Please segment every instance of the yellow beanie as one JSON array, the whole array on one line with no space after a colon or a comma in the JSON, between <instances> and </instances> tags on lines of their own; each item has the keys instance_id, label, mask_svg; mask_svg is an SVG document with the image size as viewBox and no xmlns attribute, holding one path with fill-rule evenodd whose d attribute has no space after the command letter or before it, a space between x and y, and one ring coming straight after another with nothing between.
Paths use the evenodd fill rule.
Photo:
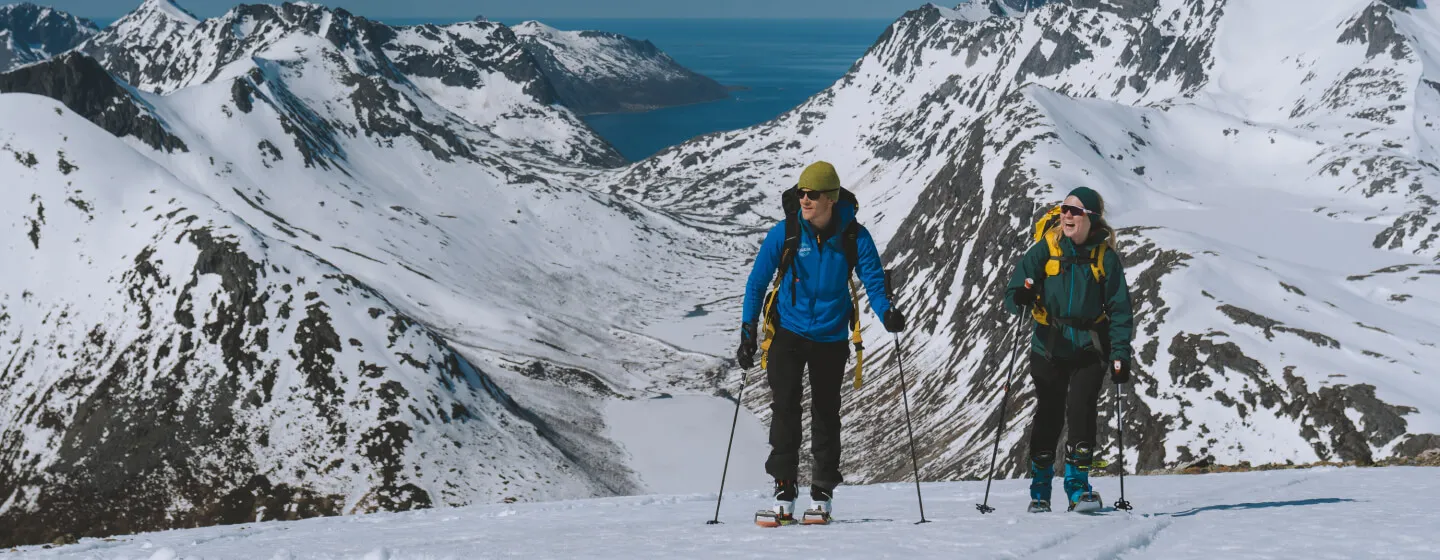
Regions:
<instances>
[{"instance_id":1,"label":"yellow beanie","mask_svg":"<svg viewBox=\"0 0 1440 560\"><path fill-rule=\"evenodd\" d=\"M823 161L819 161L806 167L801 174L797 185L800 189L824 192L833 200L838 200L839 196L840 182L838 175L832 164Z\"/></svg>"}]
</instances>

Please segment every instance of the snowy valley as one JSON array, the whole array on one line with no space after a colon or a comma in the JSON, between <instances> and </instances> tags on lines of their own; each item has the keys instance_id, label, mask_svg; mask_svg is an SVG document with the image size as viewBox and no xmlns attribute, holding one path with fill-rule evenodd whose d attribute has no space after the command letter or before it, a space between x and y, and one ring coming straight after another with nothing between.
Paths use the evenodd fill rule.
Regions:
<instances>
[{"instance_id":1,"label":"snowy valley","mask_svg":"<svg viewBox=\"0 0 1440 560\"><path fill-rule=\"evenodd\" d=\"M9 269L0 288L0 328L4 354L0 510L8 543L47 540L60 533L115 534L151 528L489 502L632 494L644 488L621 450L603 432L606 403L718 376L724 360L678 348L639 332L646 310L683 305L683 294L659 289L680 256L657 247L690 245L700 236L670 214L582 186L618 156L568 109L552 105L549 86L506 27L486 22L395 28L315 5L240 6L221 18L200 21L169 1L151 0L73 51L1 76L0 125Z\"/></svg>"}]
</instances>

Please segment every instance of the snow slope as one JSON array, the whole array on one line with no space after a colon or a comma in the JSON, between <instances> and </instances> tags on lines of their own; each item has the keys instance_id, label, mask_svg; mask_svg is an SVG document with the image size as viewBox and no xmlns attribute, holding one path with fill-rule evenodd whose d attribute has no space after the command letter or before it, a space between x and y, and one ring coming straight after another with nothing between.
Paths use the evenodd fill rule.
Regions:
<instances>
[{"instance_id":1,"label":"snow slope","mask_svg":"<svg viewBox=\"0 0 1440 560\"><path fill-rule=\"evenodd\" d=\"M166 2L148 2L81 49L0 77L0 111L0 163L7 177L0 258L25 265L6 274L0 292L3 369L0 385L0 523L6 543L47 541L63 532L97 535L248 519L262 510L292 518L516 499L526 501L636 493L646 488L621 443L629 432L608 430L609 402L676 392L712 394L723 360L641 334L652 309L682 306L682 294L664 290L704 248L682 216L580 186L618 157L568 110L544 103L533 89L543 82L507 30L483 22L398 30L313 5L241 6L220 20L190 21ZM429 44L431 33L453 38L456 48ZM151 57L167 50L185 55L174 60ZM205 461L181 461L193 451Z\"/></svg>"},{"instance_id":2,"label":"snow slope","mask_svg":"<svg viewBox=\"0 0 1440 560\"><path fill-rule=\"evenodd\" d=\"M105 541L93 538L58 548L23 547L4 558L111 559L211 558L385 558L393 560L428 558L634 558L638 557L693 558L1195 558L1431 558L1440 553L1440 544L1434 538L1440 523L1427 509L1440 495L1440 486L1432 468L1335 469L1333 468L1217 475L1126 477L1126 497L1136 509L1130 514L1108 510L1098 514L1024 514L1027 491L1022 481L998 481L989 499L998 512L981 516L972 505L983 500L984 481L923 484L927 523L919 526L914 485L903 483L841 488L837 496L837 524L763 529L751 525L750 516L769 499L758 492L727 493L719 515L724 525L705 525L714 513L715 494L663 495L533 504L495 505L310 520L289 523L267 522L136 535ZM1105 478L1096 485L1109 502L1116 498L1114 478Z\"/></svg>"},{"instance_id":3,"label":"snow slope","mask_svg":"<svg viewBox=\"0 0 1440 560\"><path fill-rule=\"evenodd\" d=\"M692 394L688 395L663 395L647 399L619 400L611 401L606 408L607 435L624 449L628 458L627 464L638 474L645 493L700 493L718 486L726 459L723 444L729 438L732 421L737 423L734 449L731 453L727 487L734 489L762 489L770 487L773 482L763 469L769 450L767 442L768 428L743 409L737 420L734 400Z\"/></svg>"},{"instance_id":4,"label":"snow slope","mask_svg":"<svg viewBox=\"0 0 1440 560\"><path fill-rule=\"evenodd\" d=\"M171 524L236 520L227 503L250 494L256 507L309 509L308 514L403 509L453 501L580 496L606 491L606 482L580 474L594 467L556 447L556 435L494 384L487 364L475 364L378 292L314 253L258 230L135 150L43 97L0 95L0 144L5 152L6 255L26 273L4 275L0 313L6 363L0 389L12 405L0 410L0 425L4 425L3 486L7 538L28 539L79 522L96 532L128 532L169 518ZM91 506L97 498L111 503L104 511Z\"/></svg>"}]
</instances>

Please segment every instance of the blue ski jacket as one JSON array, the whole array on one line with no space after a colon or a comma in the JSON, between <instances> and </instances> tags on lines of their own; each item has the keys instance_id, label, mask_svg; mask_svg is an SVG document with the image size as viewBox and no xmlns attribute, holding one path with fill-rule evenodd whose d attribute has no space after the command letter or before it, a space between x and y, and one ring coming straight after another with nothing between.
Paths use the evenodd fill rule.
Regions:
<instances>
[{"instance_id":1,"label":"blue ski jacket","mask_svg":"<svg viewBox=\"0 0 1440 560\"><path fill-rule=\"evenodd\" d=\"M807 220L799 217L801 237L793 262L781 283L777 303L780 327L815 342L834 342L848 339L848 322L852 306L849 284L850 276L849 264L844 253L840 233L855 219L856 207L843 200L834 207L835 233L821 243L817 232ZM785 226L783 220L768 232L748 278L742 313L743 323L756 325L761 313L765 293L778 268L785 239ZM873 311L881 318L892 307L886 293L883 267L873 238L862 225L857 240L858 259L855 271L864 286Z\"/></svg>"}]
</instances>

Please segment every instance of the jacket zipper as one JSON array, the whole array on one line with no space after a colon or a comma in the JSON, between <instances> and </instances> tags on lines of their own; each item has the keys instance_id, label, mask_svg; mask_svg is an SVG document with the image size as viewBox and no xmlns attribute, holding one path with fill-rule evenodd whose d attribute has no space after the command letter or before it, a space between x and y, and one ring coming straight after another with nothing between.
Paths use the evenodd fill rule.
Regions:
<instances>
[{"instance_id":1,"label":"jacket zipper","mask_svg":"<svg viewBox=\"0 0 1440 560\"><path fill-rule=\"evenodd\" d=\"M1073 317L1073 307L1075 291L1075 276L1074 269L1076 266L1072 261L1071 265L1066 267L1066 274L1070 277L1069 290L1067 301L1067 319ZM1074 328L1069 326L1064 326L1067 340L1071 342L1073 348L1078 349L1078 343L1073 334ZM1078 250L1074 252L1078 256Z\"/></svg>"},{"instance_id":2,"label":"jacket zipper","mask_svg":"<svg viewBox=\"0 0 1440 560\"><path fill-rule=\"evenodd\" d=\"M809 315L811 322L811 328L813 329L815 325L815 305L818 298L818 289L813 278L809 283L811 299L810 297ZM817 260L820 260L818 269L823 269L824 265L823 260L823 246L820 241L820 237L818 232L815 237L815 242L817 247L816 252Z\"/></svg>"}]
</instances>

